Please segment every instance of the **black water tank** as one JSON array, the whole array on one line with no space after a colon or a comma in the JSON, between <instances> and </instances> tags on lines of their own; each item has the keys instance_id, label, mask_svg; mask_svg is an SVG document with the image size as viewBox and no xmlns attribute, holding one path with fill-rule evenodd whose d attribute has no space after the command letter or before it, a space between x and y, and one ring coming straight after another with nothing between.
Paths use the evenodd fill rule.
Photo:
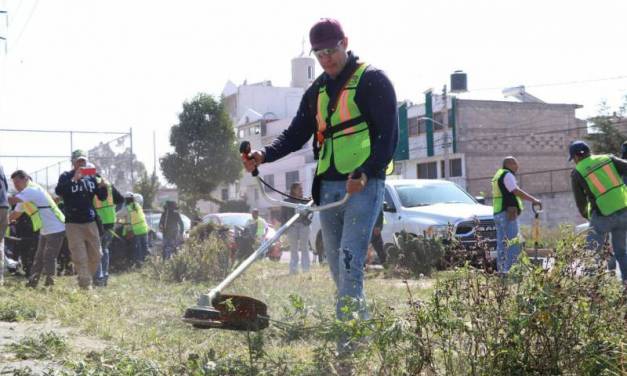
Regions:
<instances>
[{"instance_id":1,"label":"black water tank","mask_svg":"<svg viewBox=\"0 0 627 376\"><path fill-rule=\"evenodd\" d=\"M460 70L458 70L451 74L450 83L451 91L452 93L461 92L467 92L467 74Z\"/></svg>"}]
</instances>

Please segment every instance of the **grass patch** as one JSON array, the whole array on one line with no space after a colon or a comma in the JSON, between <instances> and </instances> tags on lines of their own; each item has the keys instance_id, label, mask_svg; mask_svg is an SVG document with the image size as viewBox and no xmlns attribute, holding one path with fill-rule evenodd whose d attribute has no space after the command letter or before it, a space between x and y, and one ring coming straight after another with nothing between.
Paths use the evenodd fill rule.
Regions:
<instances>
[{"instance_id":1,"label":"grass patch","mask_svg":"<svg viewBox=\"0 0 627 376\"><path fill-rule=\"evenodd\" d=\"M214 330L195 330L180 320L185 309L195 303L198 296L212 287L212 283L194 283L190 282L172 283L152 279L141 273L133 272L111 276L109 287L90 291L78 290L74 277L58 277L52 290L28 289L17 283L11 283L7 295L0 295L0 305L18 297L21 304L45 311L47 317L60 321L62 325L79 327L82 333L109 341L132 356L153 361L164 371L190 367L190 359L215 358L216 367L220 367L222 358L234 364L240 359L249 359L249 341L246 333ZM285 356L293 363L310 362L315 348L323 342L305 328L318 325L322 319L332 320L334 313L334 286L326 265L313 265L311 273L289 276L287 265L264 260L257 263L225 292L255 297L268 304L270 317L284 322L288 325L272 325L264 342L264 351L272 356ZM365 280L368 299L384 306L396 307L401 311L407 300L407 289L401 280L373 278ZM422 280L411 284L411 291L415 296L425 298L432 292L433 280ZM305 318L292 307L293 296L299 296L308 312Z\"/></svg>"},{"instance_id":2,"label":"grass patch","mask_svg":"<svg viewBox=\"0 0 627 376\"><path fill-rule=\"evenodd\" d=\"M12 322L28 320L33 320L38 317L38 313L36 309L31 306L26 305L18 299L14 301L8 301L0 302L0 321Z\"/></svg>"},{"instance_id":3,"label":"grass patch","mask_svg":"<svg viewBox=\"0 0 627 376\"><path fill-rule=\"evenodd\" d=\"M10 351L15 353L15 356L19 359L51 359L64 354L68 351L68 346L64 337L58 335L51 331L49 332L41 333L36 337L27 337L22 339L18 342L7 345L7 347Z\"/></svg>"},{"instance_id":4,"label":"grass patch","mask_svg":"<svg viewBox=\"0 0 627 376\"><path fill-rule=\"evenodd\" d=\"M65 363L77 375L306 375L335 374L339 361L350 362L358 374L402 375L407 374L577 374L585 375L618 374L627 367L627 335L624 323L626 308L618 281L590 263L591 258L582 251L581 240L567 237L557 241L555 268L548 272L538 268L524 258L506 279L467 267L445 272L435 272L432 277L415 280L386 279L370 274L364 283L372 317L368 320L335 321L334 287L327 266L314 265L310 274L289 275L287 265L264 260L258 262L225 292L254 297L267 303L272 321L269 329L256 333L194 329L180 320L185 308L194 304L198 295L213 286L211 282L169 282L136 272L111 276L109 288L84 291L77 289L74 278L60 277L54 289L30 291L18 284L8 287L9 294L0 296L0 306L13 296L21 296L21 304L45 311L47 316L69 326L78 326L84 334L108 340L115 348L79 357ZM335 344L339 337L351 339L355 349L350 359L339 360L335 354ZM581 268L572 268L576 261Z\"/></svg>"},{"instance_id":5,"label":"grass patch","mask_svg":"<svg viewBox=\"0 0 627 376\"><path fill-rule=\"evenodd\" d=\"M118 376L133 376L137 375L148 376L159 376L164 375L163 371L155 362L148 360L135 357L118 350L109 349L103 352L92 352L86 355L83 359L76 361L68 361L64 364L66 368L71 369L71 376L97 376L101 375Z\"/></svg>"}]
</instances>

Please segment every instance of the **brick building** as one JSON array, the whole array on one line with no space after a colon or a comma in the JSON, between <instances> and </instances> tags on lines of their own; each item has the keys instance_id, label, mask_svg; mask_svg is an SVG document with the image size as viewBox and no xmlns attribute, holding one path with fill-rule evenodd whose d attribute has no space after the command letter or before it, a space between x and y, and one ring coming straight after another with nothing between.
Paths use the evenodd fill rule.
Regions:
<instances>
[{"instance_id":1,"label":"brick building","mask_svg":"<svg viewBox=\"0 0 627 376\"><path fill-rule=\"evenodd\" d=\"M433 113L432 152L429 154L429 144L424 104L408 106L407 113L409 156L407 160L397 162L397 173L406 178L444 178L444 165L448 146L449 179L464 187L473 195L486 197L490 203L491 189L490 180L506 156L513 155L519 160L520 166L518 177L520 186L531 194L538 195L545 203L544 223L552 226L562 223L581 223L575 208L570 187L570 172L573 166L568 160L568 145L572 140L584 138L587 133L585 121L576 118L575 111L581 106L570 104L560 104L457 99L448 98L448 127L442 125L444 102L436 95L433 100ZM523 216L523 224L530 219L530 209Z\"/></svg>"}]
</instances>

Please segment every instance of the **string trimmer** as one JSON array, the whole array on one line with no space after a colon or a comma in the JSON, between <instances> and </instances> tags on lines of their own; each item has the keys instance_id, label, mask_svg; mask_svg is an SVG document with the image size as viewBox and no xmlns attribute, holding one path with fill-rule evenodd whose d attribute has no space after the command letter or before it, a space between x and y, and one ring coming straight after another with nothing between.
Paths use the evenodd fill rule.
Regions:
<instances>
[{"instance_id":1,"label":"string trimmer","mask_svg":"<svg viewBox=\"0 0 627 376\"><path fill-rule=\"evenodd\" d=\"M237 330L256 331L269 327L269 318L266 304L259 300L246 296L226 294L221 293L228 286L257 260L263 257L272 244L279 240L280 236L302 216L306 216L312 212L325 210L343 205L350 198L347 193L342 200L322 206L313 206L313 201L301 204L282 201L270 197L261 184L267 184L259 177L259 173L256 168L251 175L256 178L260 191L266 200L278 205L294 208L296 212L290 219L275 232L274 236L267 240L234 270L219 284L207 293L200 296L196 305L187 309L183 317L183 321L197 328L207 329L211 328ZM244 141L240 146L240 153L249 159L250 147L250 142Z\"/></svg>"}]
</instances>

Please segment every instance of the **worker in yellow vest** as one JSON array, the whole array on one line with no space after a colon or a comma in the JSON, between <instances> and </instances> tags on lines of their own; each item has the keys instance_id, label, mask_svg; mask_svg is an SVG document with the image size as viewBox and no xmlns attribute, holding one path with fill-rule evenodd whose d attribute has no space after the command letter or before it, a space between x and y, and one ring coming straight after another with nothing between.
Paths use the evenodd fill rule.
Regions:
<instances>
[{"instance_id":1,"label":"worker in yellow vest","mask_svg":"<svg viewBox=\"0 0 627 376\"><path fill-rule=\"evenodd\" d=\"M252 150L243 160L246 170L252 172L259 164L272 162L301 149L308 140L313 139L314 158L318 161L311 193L316 204L327 204L341 199L347 192L351 196L346 204L320 213L323 242L332 277L337 288L336 317L341 320L352 319L356 313L362 318L368 318L364 289L364 266L368 245L377 216L382 206L386 169L393 157L398 139L398 116L396 96L392 83L382 71L362 61L348 49L349 42L338 20L326 18L316 22L310 30L309 36L312 51L324 72L311 85L304 94L297 112L287 129L269 145L260 150ZM353 345L347 337L338 340L338 353L350 353Z\"/></svg>"},{"instance_id":2,"label":"worker in yellow vest","mask_svg":"<svg viewBox=\"0 0 627 376\"><path fill-rule=\"evenodd\" d=\"M124 224L129 227L133 235L133 245L134 243L133 260L138 267L142 265L146 257L149 253L148 246L148 234L149 230L143 210L141 205L136 202L135 195L131 192L127 192L124 197L125 205L122 209L117 212L118 222Z\"/></svg>"},{"instance_id":3,"label":"worker in yellow vest","mask_svg":"<svg viewBox=\"0 0 627 376\"><path fill-rule=\"evenodd\" d=\"M541 206L541 201L523 190L518 185L515 176L519 168L518 161L513 156L509 156L503 159L502 167L495 174L492 180L493 207L494 219L496 227L497 245L497 271L500 273L508 273L510 268L517 260L521 249L521 245L519 239L519 227L518 218L523 209L523 205L522 200L526 200Z\"/></svg>"},{"instance_id":4,"label":"worker in yellow vest","mask_svg":"<svg viewBox=\"0 0 627 376\"><path fill-rule=\"evenodd\" d=\"M576 204L581 215L590 221L591 230L588 236L589 247L599 252L605 241L606 234L610 233L615 258L619 265L624 285L627 293L627 253L626 249L627 227L627 188L621 176L627 175L627 160L610 155L592 155L589 146L583 141L573 141L569 147L570 160L574 161L576 165L571 174L571 183Z\"/></svg>"},{"instance_id":5,"label":"worker in yellow vest","mask_svg":"<svg viewBox=\"0 0 627 376\"><path fill-rule=\"evenodd\" d=\"M53 278L56 272L56 259L62 246L65 235L65 216L59 209L49 193L40 186L32 182L27 174L22 170L17 170L10 176L18 193L9 199L12 204L16 204L15 211L11 213L10 220L16 220L24 213L30 217L34 233L39 231L39 239L27 286L36 288L43 271L45 278L45 286L53 285Z\"/></svg>"},{"instance_id":6,"label":"worker in yellow vest","mask_svg":"<svg viewBox=\"0 0 627 376\"><path fill-rule=\"evenodd\" d=\"M106 200L101 200L95 195L93 199L93 204L100 224L99 228L100 232L100 239L102 251L101 261L95 274L93 282L94 286L107 286L109 274L109 262L110 258L109 247L113 237L114 226L116 222L116 206L124 204L124 198L114 186L102 176L96 174L96 181L105 183L108 194Z\"/></svg>"},{"instance_id":7,"label":"worker in yellow vest","mask_svg":"<svg viewBox=\"0 0 627 376\"><path fill-rule=\"evenodd\" d=\"M267 231L267 224L265 220L259 216L259 211L255 207L251 212L252 218L246 223L246 227L250 233L254 235L257 240L262 241Z\"/></svg>"}]
</instances>

